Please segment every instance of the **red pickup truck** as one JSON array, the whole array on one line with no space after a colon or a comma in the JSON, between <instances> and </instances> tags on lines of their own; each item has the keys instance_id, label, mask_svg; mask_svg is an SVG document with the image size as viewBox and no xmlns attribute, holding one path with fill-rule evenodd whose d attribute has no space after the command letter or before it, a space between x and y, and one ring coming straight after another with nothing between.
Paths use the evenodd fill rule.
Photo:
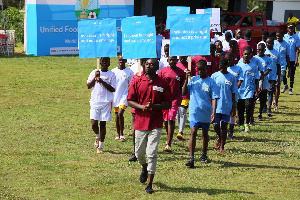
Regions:
<instances>
[{"instance_id":1,"label":"red pickup truck","mask_svg":"<svg viewBox=\"0 0 300 200\"><path fill-rule=\"evenodd\" d=\"M220 21L224 23L224 21L228 23L228 29L235 33L235 30L239 28L243 31L243 33L249 28L252 32L252 41L253 39L256 43L257 42L261 41L262 36L262 32L266 30L270 32L272 31L283 30L286 34L287 30L286 27L286 23L284 22L267 21L265 15L261 13L257 13L237 12L226 12L222 14L221 15Z\"/></svg>"}]
</instances>

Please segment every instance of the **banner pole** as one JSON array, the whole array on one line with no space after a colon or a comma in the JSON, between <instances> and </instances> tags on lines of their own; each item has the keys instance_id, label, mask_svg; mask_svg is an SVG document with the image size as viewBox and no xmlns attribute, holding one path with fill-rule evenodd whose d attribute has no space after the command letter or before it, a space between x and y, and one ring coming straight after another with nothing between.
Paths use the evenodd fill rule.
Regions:
<instances>
[{"instance_id":1,"label":"banner pole","mask_svg":"<svg viewBox=\"0 0 300 200\"><path fill-rule=\"evenodd\" d=\"M98 57L97 59L97 70L98 72L100 67L99 66L100 61Z\"/></svg>"},{"instance_id":2,"label":"banner pole","mask_svg":"<svg viewBox=\"0 0 300 200\"><path fill-rule=\"evenodd\" d=\"M191 55L189 55L188 58L188 70L191 71L191 61L192 63ZM187 81L191 81L191 76L189 76L189 80Z\"/></svg>"},{"instance_id":3,"label":"banner pole","mask_svg":"<svg viewBox=\"0 0 300 200\"><path fill-rule=\"evenodd\" d=\"M141 59L139 57L138 62L138 76L141 76Z\"/></svg>"}]
</instances>

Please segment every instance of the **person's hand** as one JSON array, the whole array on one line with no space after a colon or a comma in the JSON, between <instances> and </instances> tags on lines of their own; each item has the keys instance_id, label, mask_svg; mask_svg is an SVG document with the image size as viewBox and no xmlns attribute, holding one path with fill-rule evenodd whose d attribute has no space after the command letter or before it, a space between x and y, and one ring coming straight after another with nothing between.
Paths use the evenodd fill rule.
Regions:
<instances>
[{"instance_id":1,"label":"person's hand","mask_svg":"<svg viewBox=\"0 0 300 200\"><path fill-rule=\"evenodd\" d=\"M187 69L186 72L186 80L188 80L188 79L191 75L191 71Z\"/></svg>"},{"instance_id":2,"label":"person's hand","mask_svg":"<svg viewBox=\"0 0 300 200\"><path fill-rule=\"evenodd\" d=\"M146 104L143 109L143 111L147 110L151 110L149 109L153 108L153 103L152 105L151 99L148 99Z\"/></svg>"},{"instance_id":3,"label":"person's hand","mask_svg":"<svg viewBox=\"0 0 300 200\"><path fill-rule=\"evenodd\" d=\"M295 61L295 66L298 67L299 65L298 61Z\"/></svg>"},{"instance_id":4,"label":"person's hand","mask_svg":"<svg viewBox=\"0 0 300 200\"><path fill-rule=\"evenodd\" d=\"M259 98L259 94L258 90L255 94L255 99L258 99Z\"/></svg>"},{"instance_id":5,"label":"person's hand","mask_svg":"<svg viewBox=\"0 0 300 200\"><path fill-rule=\"evenodd\" d=\"M259 88L259 93L263 91L263 84L261 84Z\"/></svg>"},{"instance_id":6,"label":"person's hand","mask_svg":"<svg viewBox=\"0 0 300 200\"><path fill-rule=\"evenodd\" d=\"M211 116L211 120L210 123L214 123L215 121L215 115L214 112Z\"/></svg>"},{"instance_id":7,"label":"person's hand","mask_svg":"<svg viewBox=\"0 0 300 200\"><path fill-rule=\"evenodd\" d=\"M98 82L100 82L100 80L103 80L99 77L95 77L95 81Z\"/></svg>"},{"instance_id":8,"label":"person's hand","mask_svg":"<svg viewBox=\"0 0 300 200\"><path fill-rule=\"evenodd\" d=\"M100 77L100 71L98 69L95 73L95 77Z\"/></svg>"}]
</instances>

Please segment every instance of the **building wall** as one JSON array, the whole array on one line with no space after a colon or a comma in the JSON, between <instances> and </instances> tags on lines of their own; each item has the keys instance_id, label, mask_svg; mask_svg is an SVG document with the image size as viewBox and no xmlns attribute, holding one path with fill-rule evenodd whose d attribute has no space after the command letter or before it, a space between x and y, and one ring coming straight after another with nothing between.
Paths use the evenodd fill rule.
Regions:
<instances>
[{"instance_id":1,"label":"building wall","mask_svg":"<svg viewBox=\"0 0 300 200\"><path fill-rule=\"evenodd\" d=\"M287 19L286 15L288 15L288 12L293 12L294 16L300 19L300 0L275 0L273 3L273 11L272 18L273 20L277 20L279 22L286 22Z\"/></svg>"}]
</instances>

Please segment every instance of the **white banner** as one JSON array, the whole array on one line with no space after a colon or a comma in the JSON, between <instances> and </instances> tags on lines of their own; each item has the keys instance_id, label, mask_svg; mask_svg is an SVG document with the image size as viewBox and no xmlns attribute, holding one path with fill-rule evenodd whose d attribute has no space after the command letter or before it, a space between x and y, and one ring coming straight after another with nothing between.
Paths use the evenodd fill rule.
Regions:
<instances>
[{"instance_id":1,"label":"white banner","mask_svg":"<svg viewBox=\"0 0 300 200\"><path fill-rule=\"evenodd\" d=\"M196 14L209 14L211 15L210 22L210 29L214 32L221 32L220 21L220 8L209 8L207 9L196 9Z\"/></svg>"}]
</instances>

